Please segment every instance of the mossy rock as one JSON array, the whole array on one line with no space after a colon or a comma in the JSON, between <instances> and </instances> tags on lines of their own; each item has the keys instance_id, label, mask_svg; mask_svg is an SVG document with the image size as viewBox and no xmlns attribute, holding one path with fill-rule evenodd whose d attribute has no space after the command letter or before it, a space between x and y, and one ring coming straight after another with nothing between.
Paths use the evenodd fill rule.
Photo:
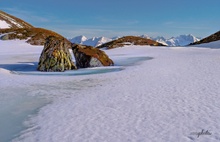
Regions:
<instances>
[{"instance_id":1,"label":"mossy rock","mask_svg":"<svg viewBox=\"0 0 220 142\"><path fill-rule=\"evenodd\" d=\"M68 48L69 48L70 44L66 43L63 38L59 38L54 36L51 36L46 39L46 43L44 44L44 48L42 52L39 61L37 70L38 69L39 71L54 72L62 72L66 70L70 70L77 69L77 68L74 64L71 59L71 56Z\"/></svg>"}]
</instances>

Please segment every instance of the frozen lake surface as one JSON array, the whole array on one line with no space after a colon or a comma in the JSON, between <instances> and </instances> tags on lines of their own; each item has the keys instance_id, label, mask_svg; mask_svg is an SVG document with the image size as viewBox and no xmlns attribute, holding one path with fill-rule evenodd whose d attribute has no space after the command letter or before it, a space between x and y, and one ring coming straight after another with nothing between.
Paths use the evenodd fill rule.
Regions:
<instances>
[{"instance_id":1,"label":"frozen lake surface","mask_svg":"<svg viewBox=\"0 0 220 142\"><path fill-rule=\"evenodd\" d=\"M95 142L112 141L116 142L129 141L182 141L187 142L196 141L200 141L204 142L209 141L216 142L220 140L219 129L220 131L220 107L219 103L220 97L220 75L218 72L220 69L220 49L188 47L175 47L171 48L163 47L135 46L130 46L105 51L115 63L116 66L112 67L91 68L74 71L69 71L62 73L43 73L35 70L42 48L41 46L31 46L21 41L0 41L0 88L1 92L0 101L0 118L1 124L0 133L1 141L6 142L10 141L17 142L67 142L72 141L81 142L88 141ZM203 130L208 131L212 134L198 136L193 134L201 132ZM220 47L219 44L215 44L216 48Z\"/></svg>"},{"instance_id":2,"label":"frozen lake surface","mask_svg":"<svg viewBox=\"0 0 220 142\"><path fill-rule=\"evenodd\" d=\"M16 137L17 134L21 131L28 128L30 126L26 126L23 124L25 120L32 115L36 114L39 109L49 103L49 100L45 99L46 98L41 98L37 96L33 97L34 96L28 96L28 92L26 88L13 88L12 86L9 90L9 88L4 90L3 91L1 87L0 104L0 125L1 123L0 132L0 136L1 142L6 142L11 140Z\"/></svg>"},{"instance_id":3,"label":"frozen lake surface","mask_svg":"<svg viewBox=\"0 0 220 142\"><path fill-rule=\"evenodd\" d=\"M82 69L70 71L60 72L42 72L36 71L38 62L27 62L30 61L37 61L43 47L34 47L25 44L21 41L12 41L12 43L5 41L0 41L3 45L0 52L1 56L0 73L4 76L1 76L1 81L0 110L0 125L1 123L0 132L0 140L4 142L10 141L22 134L18 133L28 128L31 128L32 124L25 124L26 120L31 117L37 114L40 108L52 102L51 97L47 94L57 94L50 90L50 86L46 86L48 85L44 83L43 92L38 89L43 87L42 85L34 84L30 86L24 86L20 84L16 84L14 81L11 85L6 83L4 85L4 79L8 80L13 75L19 75L23 76L27 75L42 76L53 76L57 77L62 76L73 76L84 75L99 74L124 70L126 66L131 66L135 64L139 63L143 61L153 59L150 57L136 57L122 58L116 61L115 66L109 67L101 67ZM22 49L20 52L13 52L15 48L15 45ZM26 45L23 47L21 46Z\"/></svg>"}]
</instances>

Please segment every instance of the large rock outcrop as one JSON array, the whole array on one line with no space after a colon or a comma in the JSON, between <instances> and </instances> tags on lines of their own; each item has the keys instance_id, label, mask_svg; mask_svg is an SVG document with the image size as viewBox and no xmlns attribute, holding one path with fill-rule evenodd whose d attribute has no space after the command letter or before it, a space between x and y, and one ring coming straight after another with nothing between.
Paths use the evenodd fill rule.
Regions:
<instances>
[{"instance_id":1,"label":"large rock outcrop","mask_svg":"<svg viewBox=\"0 0 220 142\"><path fill-rule=\"evenodd\" d=\"M65 42L64 38L60 38L53 36L51 36L46 39L46 43L44 44L44 48L41 54L38 65L38 69L39 71L54 72L62 72L66 70L68 70L77 69L73 62L72 63L71 56L69 50L69 49L71 46L71 44L67 42Z\"/></svg>"},{"instance_id":2,"label":"large rock outcrop","mask_svg":"<svg viewBox=\"0 0 220 142\"><path fill-rule=\"evenodd\" d=\"M114 65L113 61L105 54L105 52L91 46L81 45L76 44L72 44L72 48L74 56L75 56L76 64L77 68L97 67L104 66L110 66Z\"/></svg>"}]
</instances>

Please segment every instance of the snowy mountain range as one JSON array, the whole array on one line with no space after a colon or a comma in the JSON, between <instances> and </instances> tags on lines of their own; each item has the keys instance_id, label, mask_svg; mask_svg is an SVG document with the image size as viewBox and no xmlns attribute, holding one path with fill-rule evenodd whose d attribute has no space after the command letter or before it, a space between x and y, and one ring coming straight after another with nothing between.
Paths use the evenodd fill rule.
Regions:
<instances>
[{"instance_id":1,"label":"snowy mountain range","mask_svg":"<svg viewBox=\"0 0 220 142\"><path fill-rule=\"evenodd\" d=\"M163 38L165 37L161 37L151 38L154 40L161 43L166 45L169 46L185 46L191 44L189 43L193 43L201 40L201 38L196 37L191 34L187 35L181 35L176 37L172 37L168 39Z\"/></svg>"},{"instance_id":2,"label":"snowy mountain range","mask_svg":"<svg viewBox=\"0 0 220 142\"><path fill-rule=\"evenodd\" d=\"M99 46L105 43L114 40L106 37L98 37L88 38L84 36L81 35L81 36L74 37L74 38L68 40L71 41L73 43L87 45L92 46L94 47Z\"/></svg>"},{"instance_id":3,"label":"snowy mountain range","mask_svg":"<svg viewBox=\"0 0 220 142\"><path fill-rule=\"evenodd\" d=\"M141 35L140 37L154 40L165 45L170 46L185 46L198 41L202 38L200 38L196 37L191 34L187 35L181 35L176 37L172 37L168 39L165 38L161 36L156 37L156 38L148 36L149 35ZM80 35L82 36L78 36L71 39L68 39L73 43L88 45L93 46L95 47L111 41L117 39L117 38L98 37L88 38L84 36Z\"/></svg>"}]
</instances>

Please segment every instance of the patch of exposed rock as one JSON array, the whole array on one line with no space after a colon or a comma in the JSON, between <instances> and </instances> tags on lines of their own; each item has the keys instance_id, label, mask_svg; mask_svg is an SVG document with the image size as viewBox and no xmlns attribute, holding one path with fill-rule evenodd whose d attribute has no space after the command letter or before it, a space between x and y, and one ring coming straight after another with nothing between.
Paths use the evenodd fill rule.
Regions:
<instances>
[{"instance_id":1,"label":"patch of exposed rock","mask_svg":"<svg viewBox=\"0 0 220 142\"><path fill-rule=\"evenodd\" d=\"M166 46L153 40L140 37L132 36L124 36L126 37L119 38L115 40L108 42L97 47L98 48L104 48L111 49L119 47L122 47L126 45L143 45L158 46Z\"/></svg>"},{"instance_id":2,"label":"patch of exposed rock","mask_svg":"<svg viewBox=\"0 0 220 142\"><path fill-rule=\"evenodd\" d=\"M47 38L46 39L46 43L44 44L44 48L42 52L39 61L37 70L38 69L39 71L52 72L62 72L66 70L70 70L77 69L77 68L74 64L71 59L71 55L69 51L69 49L71 46L71 44L66 42L65 42L64 38L54 37L56 36L51 36Z\"/></svg>"},{"instance_id":3,"label":"patch of exposed rock","mask_svg":"<svg viewBox=\"0 0 220 142\"><path fill-rule=\"evenodd\" d=\"M93 46L80 45L76 44L72 44L72 47L73 53L75 57L76 62L76 66L79 68L95 67L106 66L110 66L114 65L113 61L111 60L105 52L97 48L91 47Z\"/></svg>"}]
</instances>

